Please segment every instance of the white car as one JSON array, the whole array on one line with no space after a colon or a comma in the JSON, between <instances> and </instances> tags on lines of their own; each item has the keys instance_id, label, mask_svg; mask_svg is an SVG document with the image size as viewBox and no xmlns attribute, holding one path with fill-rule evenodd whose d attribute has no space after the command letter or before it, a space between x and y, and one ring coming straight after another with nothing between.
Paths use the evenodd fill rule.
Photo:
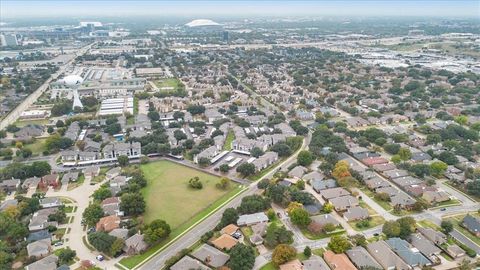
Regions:
<instances>
[{"instance_id":1,"label":"white car","mask_svg":"<svg viewBox=\"0 0 480 270\"><path fill-rule=\"evenodd\" d=\"M100 255L97 255L96 258L98 261L103 261L104 260L104 256Z\"/></svg>"}]
</instances>

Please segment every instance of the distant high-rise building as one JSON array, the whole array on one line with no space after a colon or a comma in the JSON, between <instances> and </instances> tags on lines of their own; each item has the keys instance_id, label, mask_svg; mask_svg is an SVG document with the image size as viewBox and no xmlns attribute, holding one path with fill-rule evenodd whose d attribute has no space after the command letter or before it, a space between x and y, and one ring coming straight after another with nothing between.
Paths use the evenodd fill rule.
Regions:
<instances>
[{"instance_id":1,"label":"distant high-rise building","mask_svg":"<svg viewBox=\"0 0 480 270\"><path fill-rule=\"evenodd\" d=\"M3 34L1 35L0 36L0 40L1 46L19 46L17 38L15 34Z\"/></svg>"},{"instance_id":2,"label":"distant high-rise building","mask_svg":"<svg viewBox=\"0 0 480 270\"><path fill-rule=\"evenodd\" d=\"M223 34L223 41L227 43L228 43L229 39L229 32L228 31L224 31Z\"/></svg>"}]
</instances>

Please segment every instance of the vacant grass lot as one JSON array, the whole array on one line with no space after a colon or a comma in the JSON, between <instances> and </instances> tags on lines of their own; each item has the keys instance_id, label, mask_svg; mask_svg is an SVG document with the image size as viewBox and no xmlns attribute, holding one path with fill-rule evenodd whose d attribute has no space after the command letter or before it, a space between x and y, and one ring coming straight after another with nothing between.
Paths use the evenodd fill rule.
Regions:
<instances>
[{"instance_id":1,"label":"vacant grass lot","mask_svg":"<svg viewBox=\"0 0 480 270\"><path fill-rule=\"evenodd\" d=\"M161 88L168 88L165 90L171 90L176 91L180 87L183 85L181 81L175 78L167 78L169 79L158 80L154 82L157 87L161 90L163 89Z\"/></svg>"},{"instance_id":2,"label":"vacant grass lot","mask_svg":"<svg viewBox=\"0 0 480 270\"><path fill-rule=\"evenodd\" d=\"M147 205L145 216L145 223L155 219L164 219L171 225L172 231L169 237L163 241L152 247L142 254L125 258L120 261L121 265L130 269L136 266L149 256L162 249L173 239L191 228L191 226L208 216L218 207L229 200L242 191L242 187L233 183L229 190L223 191L216 188L215 185L220 178L168 161L163 160L140 166L147 179L148 183L147 187L142 191L146 201ZM203 190L194 190L188 187L188 180L197 175L201 180L203 184Z\"/></svg>"},{"instance_id":3,"label":"vacant grass lot","mask_svg":"<svg viewBox=\"0 0 480 270\"><path fill-rule=\"evenodd\" d=\"M140 166L148 182L146 189L142 190L147 206L144 218L147 223L155 219L164 219L173 229L187 221L194 215L202 210L226 194L233 188L233 182L230 189L224 191L215 187L215 184L219 182L220 178L168 161L163 160ZM188 180L198 175L204 186L200 191L189 187Z\"/></svg>"},{"instance_id":4,"label":"vacant grass lot","mask_svg":"<svg viewBox=\"0 0 480 270\"><path fill-rule=\"evenodd\" d=\"M29 149L32 151L32 155L35 156L42 155L42 154L46 149L46 144L45 146L46 138L42 138L40 139L35 139L35 141L31 144L25 144L24 147Z\"/></svg>"}]
</instances>

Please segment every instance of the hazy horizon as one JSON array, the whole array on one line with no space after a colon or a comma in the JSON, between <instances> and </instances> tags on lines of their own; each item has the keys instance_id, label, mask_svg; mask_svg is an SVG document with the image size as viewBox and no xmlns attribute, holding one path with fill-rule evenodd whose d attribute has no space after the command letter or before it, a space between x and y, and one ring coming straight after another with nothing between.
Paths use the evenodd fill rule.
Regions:
<instances>
[{"instance_id":1,"label":"hazy horizon","mask_svg":"<svg viewBox=\"0 0 480 270\"><path fill-rule=\"evenodd\" d=\"M45 1L23 0L18 1L2 0L0 4L0 16L3 20L37 18L62 18L74 16L86 18L103 17L121 17L152 16L165 17L172 16L197 17L220 16L264 16L268 17L281 16L332 16L355 17L359 16L374 17L390 16L395 17L441 17L480 18L480 1L463 0L459 1L426 0L422 1L407 0L387 1L383 0L317 1L192 1L110 1L106 0L100 1Z\"/></svg>"}]
</instances>

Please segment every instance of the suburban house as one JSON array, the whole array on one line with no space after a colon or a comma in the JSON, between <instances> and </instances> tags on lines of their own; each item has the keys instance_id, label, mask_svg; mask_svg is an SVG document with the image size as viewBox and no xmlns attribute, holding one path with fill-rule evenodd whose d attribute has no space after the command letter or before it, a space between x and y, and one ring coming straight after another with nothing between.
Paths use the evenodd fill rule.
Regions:
<instances>
[{"instance_id":1,"label":"suburban house","mask_svg":"<svg viewBox=\"0 0 480 270\"><path fill-rule=\"evenodd\" d=\"M400 192L395 195L391 197L391 204L394 206L400 206L401 208L410 209L415 204L415 200L414 200L406 195L406 194Z\"/></svg>"},{"instance_id":2,"label":"suburban house","mask_svg":"<svg viewBox=\"0 0 480 270\"><path fill-rule=\"evenodd\" d=\"M307 173L307 168L306 168L302 166L297 166L288 172L288 176L299 179L301 179L305 173L306 171Z\"/></svg>"},{"instance_id":3,"label":"suburban house","mask_svg":"<svg viewBox=\"0 0 480 270\"><path fill-rule=\"evenodd\" d=\"M330 267L333 270L357 270L357 269L345 254L336 254L329 250L328 250L324 252L323 256L326 262Z\"/></svg>"},{"instance_id":4,"label":"suburban house","mask_svg":"<svg viewBox=\"0 0 480 270\"><path fill-rule=\"evenodd\" d=\"M59 198L55 197L45 197L47 198L40 199L39 202L41 207L43 208L47 208L58 207L62 205L64 205L63 204Z\"/></svg>"},{"instance_id":5,"label":"suburban house","mask_svg":"<svg viewBox=\"0 0 480 270\"><path fill-rule=\"evenodd\" d=\"M62 180L61 179L62 184L68 184L70 182L74 182L78 180L79 174L77 171L70 171L72 172L68 172L63 175Z\"/></svg>"},{"instance_id":6,"label":"suburban house","mask_svg":"<svg viewBox=\"0 0 480 270\"><path fill-rule=\"evenodd\" d=\"M88 177L92 178L98 175L99 175L100 171L100 167L96 166L89 166L83 170L83 173L86 179Z\"/></svg>"},{"instance_id":7,"label":"suburban house","mask_svg":"<svg viewBox=\"0 0 480 270\"><path fill-rule=\"evenodd\" d=\"M53 221L51 222L48 221L48 216L55 213L58 209L56 208L47 208L45 209L41 209L34 213L32 217L28 226L30 232L31 231L36 231L40 230L45 229L50 225L57 227L58 223Z\"/></svg>"},{"instance_id":8,"label":"suburban house","mask_svg":"<svg viewBox=\"0 0 480 270\"><path fill-rule=\"evenodd\" d=\"M59 182L59 176L58 174L52 173L53 174L46 175L42 177L41 182L45 187L48 186L57 186Z\"/></svg>"},{"instance_id":9,"label":"suburban house","mask_svg":"<svg viewBox=\"0 0 480 270\"><path fill-rule=\"evenodd\" d=\"M310 184L314 190L318 193L319 193L323 190L327 189L331 189L337 187L337 182L333 179L322 180L318 179L313 179L315 180L311 180Z\"/></svg>"},{"instance_id":10,"label":"suburban house","mask_svg":"<svg viewBox=\"0 0 480 270\"><path fill-rule=\"evenodd\" d=\"M213 267L216 269L225 265L230 258L231 257L227 254L209 245L205 244L204 244L192 253L192 256L202 262L206 265Z\"/></svg>"},{"instance_id":11,"label":"suburban house","mask_svg":"<svg viewBox=\"0 0 480 270\"><path fill-rule=\"evenodd\" d=\"M329 266L326 263L321 257L314 255L309 258L311 259L305 260L303 262L304 270L330 270Z\"/></svg>"},{"instance_id":12,"label":"suburban house","mask_svg":"<svg viewBox=\"0 0 480 270\"><path fill-rule=\"evenodd\" d=\"M248 214L239 216L237 223L238 226L250 226L255 224L264 222L268 222L269 220L266 214L262 212L258 212L260 213Z\"/></svg>"},{"instance_id":13,"label":"suburban house","mask_svg":"<svg viewBox=\"0 0 480 270\"><path fill-rule=\"evenodd\" d=\"M335 226L337 226L341 224L330 214L321 214L323 215L312 216L311 218L312 222L314 222L321 226L322 227L326 225L327 224L332 224Z\"/></svg>"},{"instance_id":14,"label":"suburban house","mask_svg":"<svg viewBox=\"0 0 480 270\"><path fill-rule=\"evenodd\" d=\"M211 242L213 246L220 250L229 250L235 246L238 242L238 240L231 236L227 234L222 234L221 236L212 241Z\"/></svg>"},{"instance_id":15,"label":"suburban house","mask_svg":"<svg viewBox=\"0 0 480 270\"><path fill-rule=\"evenodd\" d=\"M25 269L28 270L56 270L57 268L58 257L56 255L52 254L26 266Z\"/></svg>"},{"instance_id":16,"label":"suburban house","mask_svg":"<svg viewBox=\"0 0 480 270\"><path fill-rule=\"evenodd\" d=\"M333 188L329 189L321 190L320 194L324 199L328 201L331 199L339 197L344 196L350 195L350 192L341 187L336 187L338 188Z\"/></svg>"},{"instance_id":17,"label":"suburban house","mask_svg":"<svg viewBox=\"0 0 480 270\"><path fill-rule=\"evenodd\" d=\"M108 234L124 240L126 240L128 237L128 229L124 228L116 228L118 229L114 229L110 232Z\"/></svg>"},{"instance_id":18,"label":"suburban house","mask_svg":"<svg viewBox=\"0 0 480 270\"><path fill-rule=\"evenodd\" d=\"M447 242L447 238L446 235L439 231L430 228L426 228L420 227L416 229L429 240L436 244L437 245L441 245Z\"/></svg>"},{"instance_id":19,"label":"suburban house","mask_svg":"<svg viewBox=\"0 0 480 270\"><path fill-rule=\"evenodd\" d=\"M115 229L119 228L121 220L120 217L119 217L115 215L111 215L109 216L103 217L97 222L96 227L96 231L100 231L109 232Z\"/></svg>"},{"instance_id":20,"label":"suburban house","mask_svg":"<svg viewBox=\"0 0 480 270\"><path fill-rule=\"evenodd\" d=\"M287 262L283 264L279 265L279 270L304 270L304 266L303 265L298 259L294 259L294 260Z\"/></svg>"},{"instance_id":21,"label":"suburban house","mask_svg":"<svg viewBox=\"0 0 480 270\"><path fill-rule=\"evenodd\" d=\"M416 248L426 257L431 261L434 262L440 262L439 258L437 256L441 254L441 249L439 248L433 243L426 238L421 234L419 233L415 233L410 236L410 243Z\"/></svg>"},{"instance_id":22,"label":"suburban house","mask_svg":"<svg viewBox=\"0 0 480 270\"><path fill-rule=\"evenodd\" d=\"M443 191L438 191L434 190L436 191L425 191L422 196L422 198L426 200L430 204L443 202L445 201L449 201L450 199L450 198L449 194Z\"/></svg>"},{"instance_id":23,"label":"suburban house","mask_svg":"<svg viewBox=\"0 0 480 270\"><path fill-rule=\"evenodd\" d=\"M334 205L335 210L340 212L345 211L350 208L355 207L359 205L358 199L350 195L346 195L346 196L337 197L329 199L329 202Z\"/></svg>"},{"instance_id":24,"label":"suburban house","mask_svg":"<svg viewBox=\"0 0 480 270\"><path fill-rule=\"evenodd\" d=\"M255 245L257 246L263 243L264 239L262 238L265 236L267 227L267 223L263 222L264 223L258 223L256 224L251 226L252 231L253 233L251 237L250 238L250 242Z\"/></svg>"},{"instance_id":25,"label":"suburban house","mask_svg":"<svg viewBox=\"0 0 480 270\"><path fill-rule=\"evenodd\" d=\"M407 270L414 269L406 263L390 249L389 245L385 241L381 240L381 241L374 242L367 245L367 249L370 254L384 269L389 270Z\"/></svg>"},{"instance_id":26,"label":"suburban house","mask_svg":"<svg viewBox=\"0 0 480 270\"><path fill-rule=\"evenodd\" d=\"M418 251L416 251L410 247L409 243L402 239L398 238L390 238L385 241L395 253L397 253L400 258L412 267L423 266L428 266L432 264L430 260L429 260L423 255Z\"/></svg>"},{"instance_id":27,"label":"suburban house","mask_svg":"<svg viewBox=\"0 0 480 270\"><path fill-rule=\"evenodd\" d=\"M370 255L366 249L360 246L356 246L356 247L346 251L347 256L348 256L355 266L359 269L361 269L369 267L375 269L382 269L382 266Z\"/></svg>"},{"instance_id":28,"label":"suburban house","mask_svg":"<svg viewBox=\"0 0 480 270\"><path fill-rule=\"evenodd\" d=\"M7 179L9 180L4 180L1 182L0 183L0 190L1 190L6 193L12 192L16 190L20 185L21 182L20 179Z\"/></svg>"},{"instance_id":29,"label":"suburban house","mask_svg":"<svg viewBox=\"0 0 480 270\"><path fill-rule=\"evenodd\" d=\"M120 210L120 198L118 197L110 197L105 199L101 202L101 206L106 216L107 215L113 215L122 216L124 215L123 211Z\"/></svg>"},{"instance_id":30,"label":"suburban house","mask_svg":"<svg viewBox=\"0 0 480 270\"><path fill-rule=\"evenodd\" d=\"M347 221L351 221L367 219L369 216L368 210L364 208L357 206L355 207L349 208L343 215L343 216Z\"/></svg>"},{"instance_id":31,"label":"suburban house","mask_svg":"<svg viewBox=\"0 0 480 270\"><path fill-rule=\"evenodd\" d=\"M199 261L188 256L185 256L172 266L169 268L172 270L184 270L188 269L203 270L210 270L210 268L204 265Z\"/></svg>"},{"instance_id":32,"label":"suburban house","mask_svg":"<svg viewBox=\"0 0 480 270\"><path fill-rule=\"evenodd\" d=\"M106 172L106 177L107 179L111 179L120 175L121 173L121 168L119 167L115 167L111 169Z\"/></svg>"},{"instance_id":33,"label":"suburban house","mask_svg":"<svg viewBox=\"0 0 480 270\"><path fill-rule=\"evenodd\" d=\"M142 252L147 249L148 245L144 240L144 236L140 234L137 233L125 240L125 244L123 248L123 251L128 255L138 254Z\"/></svg>"},{"instance_id":34,"label":"suburban house","mask_svg":"<svg viewBox=\"0 0 480 270\"><path fill-rule=\"evenodd\" d=\"M10 207L16 207L18 204L18 200L16 199L8 199L4 201L0 204L0 212L4 211L5 210Z\"/></svg>"},{"instance_id":35,"label":"suburban house","mask_svg":"<svg viewBox=\"0 0 480 270\"><path fill-rule=\"evenodd\" d=\"M26 241L30 243L33 242L40 240L47 239L51 239L51 235L49 231L48 233L48 230L42 230L35 232L31 232L26 239Z\"/></svg>"},{"instance_id":36,"label":"suburban house","mask_svg":"<svg viewBox=\"0 0 480 270\"><path fill-rule=\"evenodd\" d=\"M239 227L233 224L230 224L221 229L220 233L223 234L227 234L232 236L238 232L239 228Z\"/></svg>"},{"instance_id":37,"label":"suburban house","mask_svg":"<svg viewBox=\"0 0 480 270\"><path fill-rule=\"evenodd\" d=\"M36 188L40 182L41 180L41 178L37 177L33 176L35 177L26 178L22 184L22 188L26 189L31 188Z\"/></svg>"},{"instance_id":38,"label":"suburban house","mask_svg":"<svg viewBox=\"0 0 480 270\"><path fill-rule=\"evenodd\" d=\"M34 257L38 258L43 257L47 255L51 252L51 239L43 239L31 243L27 245L27 252L29 257Z\"/></svg>"},{"instance_id":39,"label":"suburban house","mask_svg":"<svg viewBox=\"0 0 480 270\"><path fill-rule=\"evenodd\" d=\"M446 252L453 258L457 258L462 257L466 255L466 252L461 248L458 245L454 244L450 244L452 245L448 245Z\"/></svg>"},{"instance_id":40,"label":"suburban house","mask_svg":"<svg viewBox=\"0 0 480 270\"><path fill-rule=\"evenodd\" d=\"M465 216L462 222L462 226L464 227L473 234L478 237L480 237L480 219L468 214L468 215Z\"/></svg>"}]
</instances>

